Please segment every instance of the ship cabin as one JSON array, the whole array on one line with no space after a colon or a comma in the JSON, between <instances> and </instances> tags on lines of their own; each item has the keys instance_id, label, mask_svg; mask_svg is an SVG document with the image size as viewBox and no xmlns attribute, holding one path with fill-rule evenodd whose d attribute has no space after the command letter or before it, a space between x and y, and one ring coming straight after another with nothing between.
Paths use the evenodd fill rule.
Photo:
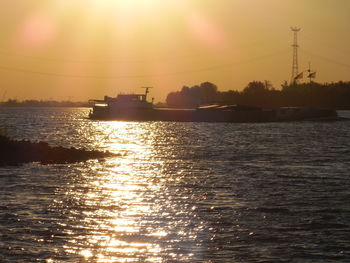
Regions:
<instances>
[{"instance_id":1,"label":"ship cabin","mask_svg":"<svg viewBox=\"0 0 350 263\"><path fill-rule=\"evenodd\" d=\"M153 107L151 102L148 102L145 94L120 94L115 98L107 97L106 95L105 99L104 99L109 107L112 108L139 108L148 109Z\"/></svg>"}]
</instances>

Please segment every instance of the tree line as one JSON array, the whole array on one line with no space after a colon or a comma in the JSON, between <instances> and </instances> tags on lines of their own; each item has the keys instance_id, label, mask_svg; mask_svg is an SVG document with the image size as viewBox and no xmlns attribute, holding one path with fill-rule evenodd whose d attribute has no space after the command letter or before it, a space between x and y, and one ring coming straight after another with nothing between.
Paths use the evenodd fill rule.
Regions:
<instances>
[{"instance_id":1,"label":"tree line","mask_svg":"<svg viewBox=\"0 0 350 263\"><path fill-rule=\"evenodd\" d=\"M323 84L315 82L288 85L287 83L282 84L281 89L276 89L267 81L252 81L241 91L232 90L224 91L219 91L216 85L208 81L192 87L185 86L179 91L169 93L166 99L168 107L194 108L200 105L213 103L220 104L230 104L243 105L266 108L291 107L322 107L336 109L346 109L350 110L350 82L345 82L341 81L334 83L325 83Z\"/></svg>"}]
</instances>

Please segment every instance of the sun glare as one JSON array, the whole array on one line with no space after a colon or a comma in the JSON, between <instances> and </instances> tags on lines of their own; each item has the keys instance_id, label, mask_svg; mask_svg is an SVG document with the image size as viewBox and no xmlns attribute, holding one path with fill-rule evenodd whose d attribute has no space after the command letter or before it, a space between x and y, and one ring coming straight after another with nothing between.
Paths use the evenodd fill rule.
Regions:
<instances>
[{"instance_id":1,"label":"sun glare","mask_svg":"<svg viewBox=\"0 0 350 263\"><path fill-rule=\"evenodd\" d=\"M197 53L211 51L225 50L228 46L225 31L221 29L219 24L204 7L204 5L196 1L180 0L89 0L64 1L54 0L45 4L41 4L27 11L25 16L18 22L10 41L14 53L27 54L40 58L31 64L18 66L25 68L33 68L48 75L55 75L55 90L56 96L65 96L68 87L75 86L67 92L73 97L78 97L82 94L87 94L87 87L91 89L92 96L99 96L116 92L114 87L121 87L122 91L128 91L133 88L148 83L155 86L170 85L173 79L172 75L189 68L197 68L201 61L187 59L191 54L190 49L195 48ZM98 86L106 87L102 91L94 88ZM163 90L160 96L166 96ZM178 55L184 58L177 59Z\"/></svg>"},{"instance_id":2,"label":"sun glare","mask_svg":"<svg viewBox=\"0 0 350 263\"><path fill-rule=\"evenodd\" d=\"M166 1L158 0L89 0L88 3L92 6L102 8L114 8L120 10L131 10L131 9L140 11L155 11L160 9L161 8L169 7L169 5L173 5L180 6L183 1L179 0L178 1L170 0Z\"/></svg>"}]
</instances>

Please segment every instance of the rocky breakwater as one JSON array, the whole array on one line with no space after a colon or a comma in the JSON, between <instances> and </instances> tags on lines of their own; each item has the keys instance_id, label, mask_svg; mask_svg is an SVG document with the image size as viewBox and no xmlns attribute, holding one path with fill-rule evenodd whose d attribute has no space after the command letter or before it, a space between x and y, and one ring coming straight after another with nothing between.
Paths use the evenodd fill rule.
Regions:
<instances>
[{"instance_id":1,"label":"rocky breakwater","mask_svg":"<svg viewBox=\"0 0 350 263\"><path fill-rule=\"evenodd\" d=\"M99 159L107 157L115 156L115 154L108 152L97 151L93 150L93 151L83 149L58 147L49 146L47 142L33 142L26 140L14 140L4 135L0 135L0 166L15 165L32 162L39 162L43 164L54 164L71 163L85 161L89 159Z\"/></svg>"}]
</instances>

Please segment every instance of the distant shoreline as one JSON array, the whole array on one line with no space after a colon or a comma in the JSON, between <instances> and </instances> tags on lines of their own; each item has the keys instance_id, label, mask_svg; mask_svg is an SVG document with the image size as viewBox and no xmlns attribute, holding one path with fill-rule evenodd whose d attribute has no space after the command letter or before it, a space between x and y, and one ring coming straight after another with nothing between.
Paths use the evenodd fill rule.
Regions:
<instances>
[{"instance_id":1,"label":"distant shoreline","mask_svg":"<svg viewBox=\"0 0 350 263\"><path fill-rule=\"evenodd\" d=\"M0 105L0 108L88 108L91 106L25 106L21 105L11 106L6 106Z\"/></svg>"},{"instance_id":2,"label":"distant shoreline","mask_svg":"<svg viewBox=\"0 0 350 263\"><path fill-rule=\"evenodd\" d=\"M8 108L19 107L89 107L89 103L87 102L82 102L62 101L45 101L29 100L21 101L13 100L9 100L4 102L0 102L0 107L4 108L4 107Z\"/></svg>"}]
</instances>

